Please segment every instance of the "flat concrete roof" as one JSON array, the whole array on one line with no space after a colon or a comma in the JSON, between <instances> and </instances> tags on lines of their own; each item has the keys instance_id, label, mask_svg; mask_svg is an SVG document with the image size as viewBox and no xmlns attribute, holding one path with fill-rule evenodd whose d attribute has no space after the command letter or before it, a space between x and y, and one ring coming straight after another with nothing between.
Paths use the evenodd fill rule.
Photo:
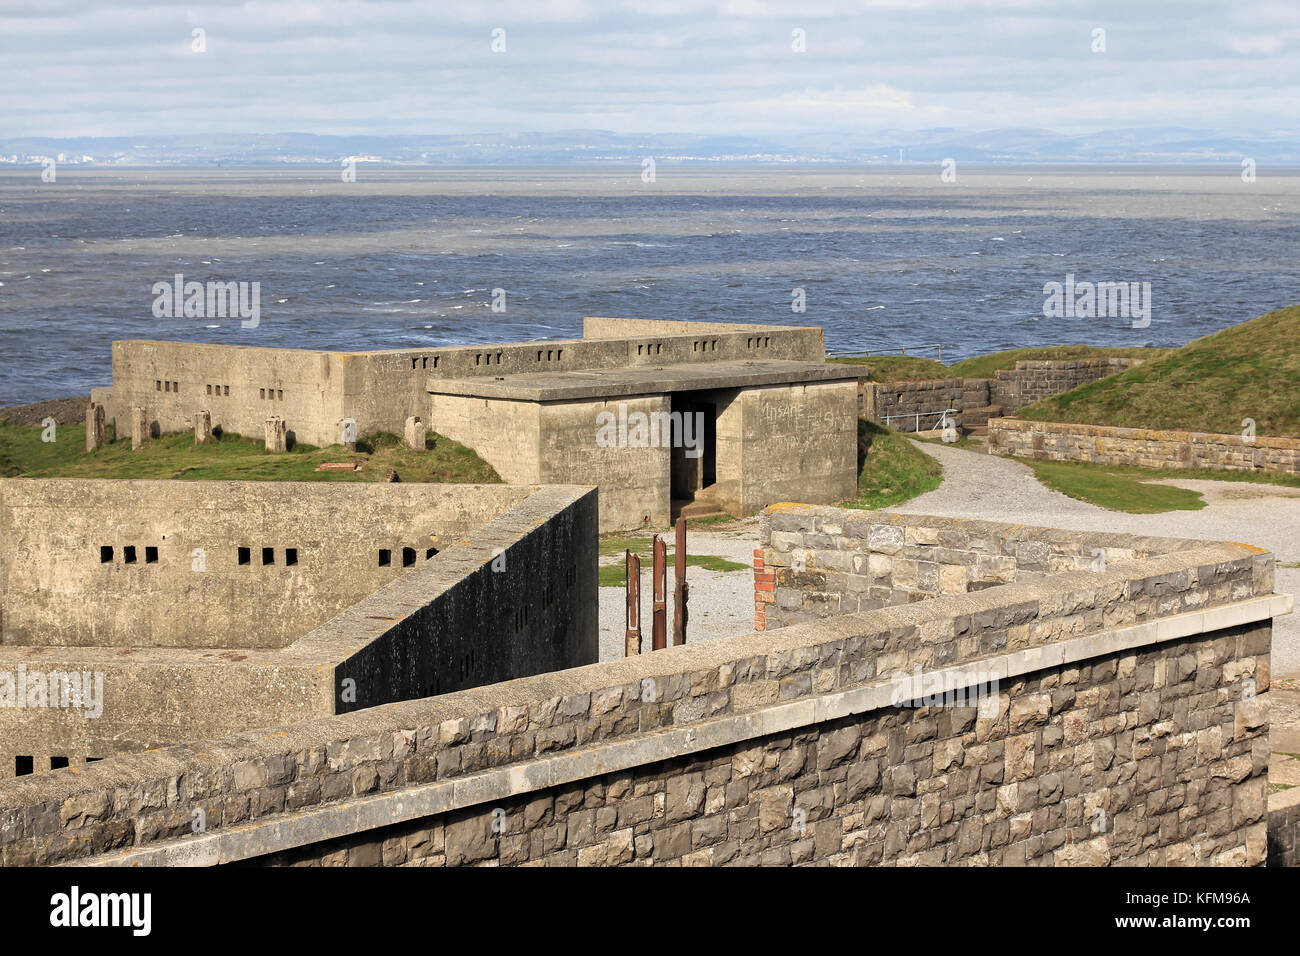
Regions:
<instances>
[{"instance_id":1,"label":"flat concrete roof","mask_svg":"<svg viewBox=\"0 0 1300 956\"><path fill-rule=\"evenodd\" d=\"M509 400L552 401L634 396L660 393L855 380L865 375L865 370L856 366L827 363L771 360L678 363L589 370L536 372L460 378L429 378L427 387L428 393Z\"/></svg>"}]
</instances>

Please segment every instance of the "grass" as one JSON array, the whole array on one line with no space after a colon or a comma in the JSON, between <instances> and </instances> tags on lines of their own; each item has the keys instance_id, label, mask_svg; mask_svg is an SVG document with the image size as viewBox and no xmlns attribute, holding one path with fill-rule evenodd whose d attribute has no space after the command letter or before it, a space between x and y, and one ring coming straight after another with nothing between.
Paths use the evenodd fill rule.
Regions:
<instances>
[{"instance_id":1,"label":"grass","mask_svg":"<svg viewBox=\"0 0 1300 956\"><path fill-rule=\"evenodd\" d=\"M936 460L920 450L901 434L864 420L859 420L859 470L858 497L845 505L852 508L879 509L897 505L938 487L942 481L942 468Z\"/></svg>"},{"instance_id":2,"label":"grass","mask_svg":"<svg viewBox=\"0 0 1300 956\"><path fill-rule=\"evenodd\" d=\"M599 538L598 553L602 558L621 557L625 551L631 551L641 558L643 572L649 569L652 558L653 538L648 536L609 535ZM713 555L687 554L686 565L719 572L750 571L749 565ZM623 561L619 560L612 563L601 564L598 570L598 586L603 587L623 587L625 583L625 570ZM670 535L666 539L668 559L670 566L675 550Z\"/></svg>"},{"instance_id":3,"label":"grass","mask_svg":"<svg viewBox=\"0 0 1300 956\"><path fill-rule=\"evenodd\" d=\"M7 477L126 478L143 479L385 482L390 471L396 471L401 481L498 483L502 479L468 447L436 435L421 454L406 448L399 437L382 432L359 440L355 454L338 445L322 448L300 444L284 454L267 455L263 443L227 432L209 444L195 447L191 433L165 435L132 452L129 441L112 441L91 454L84 451L84 429L71 425L57 427L55 442L43 442L41 428L0 424L0 475ZM322 462L361 462L360 471L316 471Z\"/></svg>"},{"instance_id":4,"label":"grass","mask_svg":"<svg viewBox=\"0 0 1300 956\"><path fill-rule=\"evenodd\" d=\"M1114 468L1086 463L1048 461L1019 458L1021 462L1029 466L1042 484L1067 496L1111 510L1135 514L1151 514L1177 510L1199 510L1207 505L1200 493L1172 486L1151 484L1132 474L1125 474L1130 469ZM1166 473L1160 477L1171 477Z\"/></svg>"},{"instance_id":5,"label":"grass","mask_svg":"<svg viewBox=\"0 0 1300 956\"><path fill-rule=\"evenodd\" d=\"M1275 783L1270 783L1268 786L1270 792L1275 793L1284 791L1292 788L1296 785L1291 784Z\"/></svg>"},{"instance_id":6,"label":"grass","mask_svg":"<svg viewBox=\"0 0 1300 956\"><path fill-rule=\"evenodd\" d=\"M886 382L946 378L951 377L947 367L935 360L914 356L850 356L830 358L828 361L840 364L860 365L865 367L865 376L876 382Z\"/></svg>"},{"instance_id":7,"label":"grass","mask_svg":"<svg viewBox=\"0 0 1300 956\"><path fill-rule=\"evenodd\" d=\"M1300 306L1293 305L1197 340L1135 368L1027 406L1016 414L1025 419L1153 429L1180 429L1225 434L1242 434L1244 418L1254 419L1257 435L1300 436L1300 314Z\"/></svg>"}]
</instances>

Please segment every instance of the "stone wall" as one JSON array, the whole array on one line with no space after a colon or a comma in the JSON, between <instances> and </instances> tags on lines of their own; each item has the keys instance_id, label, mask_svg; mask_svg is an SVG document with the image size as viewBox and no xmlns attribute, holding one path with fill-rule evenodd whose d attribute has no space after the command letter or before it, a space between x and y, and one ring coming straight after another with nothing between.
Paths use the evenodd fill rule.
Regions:
<instances>
[{"instance_id":1,"label":"stone wall","mask_svg":"<svg viewBox=\"0 0 1300 956\"><path fill-rule=\"evenodd\" d=\"M1109 357L1103 358L1064 360L1021 360L1016 362L1014 370L998 370L990 384L990 404L1001 406L1005 412L1012 412L1032 403L1064 392L1125 370L1141 363L1142 359Z\"/></svg>"},{"instance_id":2,"label":"stone wall","mask_svg":"<svg viewBox=\"0 0 1300 956\"><path fill-rule=\"evenodd\" d=\"M1202 544L1194 541L1101 533L1075 532L1029 526L801 505L776 505L765 510L760 521L760 548L754 551L756 630L762 630L837 615L920 601L942 594L960 594L1011 583L1037 580L1055 571L1104 569L1111 562L1134 560ZM1259 585L1271 587L1271 578Z\"/></svg>"},{"instance_id":3,"label":"stone wall","mask_svg":"<svg viewBox=\"0 0 1300 956\"><path fill-rule=\"evenodd\" d=\"M1028 404L1066 391L1140 364L1142 360L1123 358L1101 358L1072 360L1019 360L1014 369L998 370L994 379L964 378L905 381L887 383L859 382L859 415L898 431L913 432L918 430L916 415L920 414L919 431L937 428L941 416L933 414L952 407L960 412L997 406L1004 412L1015 411Z\"/></svg>"},{"instance_id":4,"label":"stone wall","mask_svg":"<svg viewBox=\"0 0 1300 956\"><path fill-rule=\"evenodd\" d=\"M1300 867L1300 787L1293 787L1270 796L1268 807L1268 848L1267 865L1281 867Z\"/></svg>"},{"instance_id":5,"label":"stone wall","mask_svg":"<svg viewBox=\"0 0 1300 956\"><path fill-rule=\"evenodd\" d=\"M1081 461L1103 464L1175 469L1186 468L1300 474L1300 439L1276 437L1232 435L1032 421L1008 418L990 420L988 446L990 452L1003 455L1061 461Z\"/></svg>"},{"instance_id":6,"label":"stone wall","mask_svg":"<svg viewBox=\"0 0 1300 956\"><path fill-rule=\"evenodd\" d=\"M0 645L0 776L53 769L63 763L81 769L91 760L265 726L278 725L590 663L598 657L596 498L594 489L568 486L522 489L505 486L451 486L466 508L483 509L498 503L502 511L460 528L431 559L421 549L407 568L400 547L390 554L397 571L314 628L294 618L292 579L275 573L266 594L234 590L233 598L252 608L234 630L209 633L175 592L136 596L125 590L113 600L146 617L145 600L159 604L176 619L179 634L188 623L208 647L134 647L130 613L123 613L120 629L106 626L94 635L107 646ZM14 700L14 685L54 674L97 674L99 709L55 707L46 694ZM378 526L380 511L425 497L436 505L447 485L345 486L362 497ZM260 628L295 627L306 632L285 647L258 646ZM307 495L296 505L303 528L329 525L329 507L316 512ZM174 495L191 483L164 482ZM201 487L217 495L223 483L208 482ZM283 484L250 483L288 493ZM310 489L344 491L345 487L315 485ZM340 558L338 573L348 574L346 562ZM351 571L362 582L367 571Z\"/></svg>"},{"instance_id":7,"label":"stone wall","mask_svg":"<svg viewBox=\"0 0 1300 956\"><path fill-rule=\"evenodd\" d=\"M1242 545L1212 544L1113 563L1104 571L1058 571L1043 578L681 647L481 688L105 761L83 771L0 782L0 857L6 865L67 861L126 865L252 863L309 865L620 864L1262 864L1266 853L1267 697L1271 618L1289 609L1289 598L1271 594L1272 556ZM955 687L997 685L979 705L920 701L933 680Z\"/></svg>"}]
</instances>

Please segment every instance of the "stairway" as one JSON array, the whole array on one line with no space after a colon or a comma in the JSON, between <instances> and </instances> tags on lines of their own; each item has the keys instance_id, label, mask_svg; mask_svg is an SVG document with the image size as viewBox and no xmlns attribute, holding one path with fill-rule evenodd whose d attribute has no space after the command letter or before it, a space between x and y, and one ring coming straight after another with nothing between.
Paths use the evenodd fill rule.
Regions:
<instances>
[{"instance_id":1,"label":"stairway","mask_svg":"<svg viewBox=\"0 0 1300 956\"><path fill-rule=\"evenodd\" d=\"M1003 416L1003 406L997 405L990 405L981 407L963 409L959 414L959 423L963 431L972 436L987 435L988 431L988 422L990 418Z\"/></svg>"},{"instance_id":2,"label":"stairway","mask_svg":"<svg viewBox=\"0 0 1300 956\"><path fill-rule=\"evenodd\" d=\"M716 484L695 492L693 499L675 499L671 501L671 513L674 521L679 515L687 520L727 515L716 499Z\"/></svg>"}]
</instances>

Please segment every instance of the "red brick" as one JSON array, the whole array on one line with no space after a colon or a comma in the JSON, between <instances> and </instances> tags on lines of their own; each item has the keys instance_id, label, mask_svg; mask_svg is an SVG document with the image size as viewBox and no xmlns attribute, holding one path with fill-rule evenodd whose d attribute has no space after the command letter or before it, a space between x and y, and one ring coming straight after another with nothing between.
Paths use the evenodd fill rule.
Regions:
<instances>
[{"instance_id":1,"label":"red brick","mask_svg":"<svg viewBox=\"0 0 1300 956\"><path fill-rule=\"evenodd\" d=\"M759 581L755 583L755 592L764 591L774 591L776 585L771 581Z\"/></svg>"}]
</instances>

